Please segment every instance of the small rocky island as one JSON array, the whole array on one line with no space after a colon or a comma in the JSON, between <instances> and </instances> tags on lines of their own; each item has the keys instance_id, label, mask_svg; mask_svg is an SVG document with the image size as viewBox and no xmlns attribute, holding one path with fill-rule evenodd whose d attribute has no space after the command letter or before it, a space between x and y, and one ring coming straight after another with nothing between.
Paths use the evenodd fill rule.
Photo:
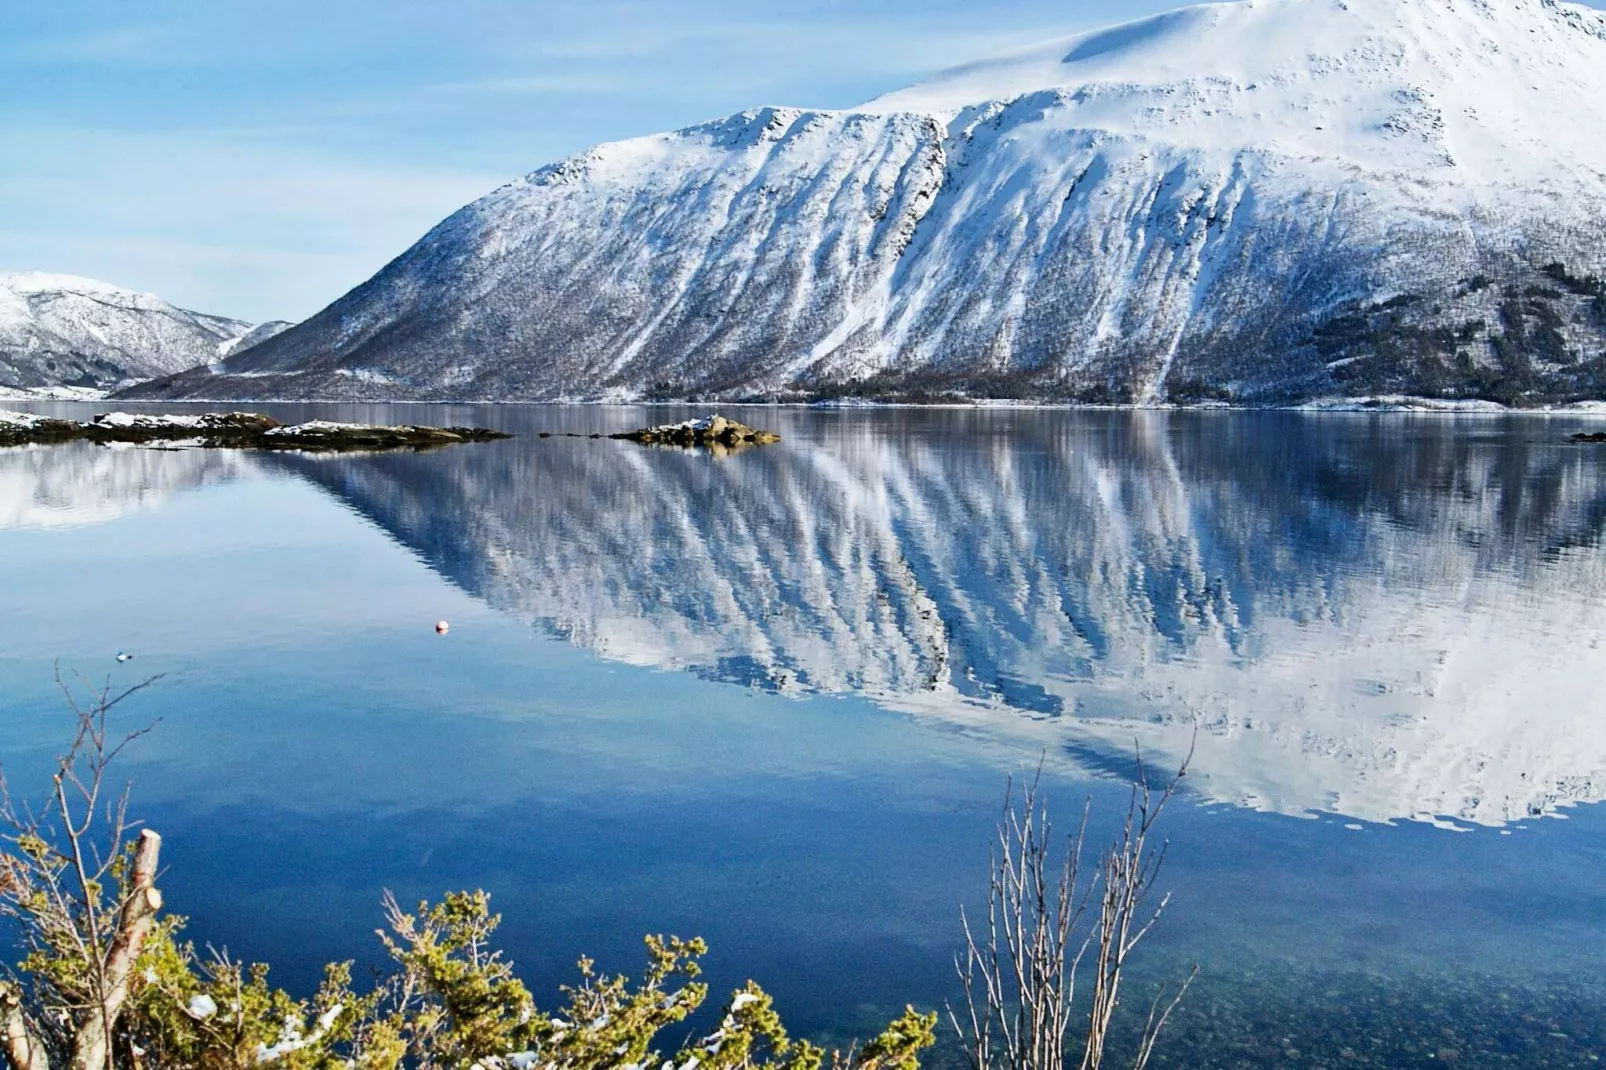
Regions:
<instances>
[{"instance_id":1,"label":"small rocky island","mask_svg":"<svg viewBox=\"0 0 1606 1070\"><path fill-rule=\"evenodd\" d=\"M644 444L689 447L707 447L720 446L728 449L746 446L771 444L780 441L780 436L773 432L759 430L715 414L706 418L644 428L629 432L613 434L610 438L633 441Z\"/></svg>"},{"instance_id":2,"label":"small rocky island","mask_svg":"<svg viewBox=\"0 0 1606 1070\"><path fill-rule=\"evenodd\" d=\"M89 423L0 409L0 446L60 443L81 440L103 443L190 445L211 448L287 450L334 452L427 449L462 443L509 438L507 433L483 428L450 427L442 428L417 425L390 426L316 421L288 425L263 414L239 412L186 415L153 415L118 412L98 414Z\"/></svg>"}]
</instances>

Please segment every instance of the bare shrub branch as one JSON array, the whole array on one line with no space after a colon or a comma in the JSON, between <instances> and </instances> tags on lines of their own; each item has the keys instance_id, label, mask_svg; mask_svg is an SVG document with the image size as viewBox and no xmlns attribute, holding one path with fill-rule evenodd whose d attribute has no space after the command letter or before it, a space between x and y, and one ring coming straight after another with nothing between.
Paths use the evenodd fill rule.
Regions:
<instances>
[{"instance_id":1,"label":"bare shrub branch","mask_svg":"<svg viewBox=\"0 0 1606 1070\"><path fill-rule=\"evenodd\" d=\"M964 996L963 1011L948 1007L949 1022L961 1038L970 1070L1064 1070L1074 1059L1080 1070L1097 1070L1106 1065L1108 1040L1128 959L1169 906L1169 894L1150 905L1167 846L1152 844L1153 829L1187 772L1192 748L1175 775L1158 792L1152 787L1140 753L1126 817L1119 833L1100 856L1097 869L1084 880L1081 865L1089 818L1088 804L1057 863L1051 822L1041 800L1042 764L1018 795L1012 777L992 850L986 925L980 931L961 910L965 947L955 963ZM1160 1033L1194 978L1190 975L1166 1002L1164 987L1154 999L1131 1065L1137 1070L1147 1066ZM1087 1008L1081 1011L1075 997L1084 959L1091 973ZM1077 1055L1073 1031L1085 1022Z\"/></svg>"}]
</instances>

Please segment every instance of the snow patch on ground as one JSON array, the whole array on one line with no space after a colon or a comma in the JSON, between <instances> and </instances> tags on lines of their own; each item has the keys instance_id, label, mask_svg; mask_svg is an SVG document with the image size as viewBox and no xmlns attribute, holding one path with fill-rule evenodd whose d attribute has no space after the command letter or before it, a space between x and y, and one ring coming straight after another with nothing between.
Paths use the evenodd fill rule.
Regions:
<instances>
[{"instance_id":1,"label":"snow patch on ground","mask_svg":"<svg viewBox=\"0 0 1606 1070\"><path fill-rule=\"evenodd\" d=\"M117 411L98 415L93 418L93 424L109 428L160 430L165 429L204 429L213 423L205 416L137 414Z\"/></svg>"},{"instance_id":2,"label":"snow patch on ground","mask_svg":"<svg viewBox=\"0 0 1606 1070\"><path fill-rule=\"evenodd\" d=\"M400 380L387 374L369 369L348 369L342 368L336 370L335 374L344 377L349 378L361 383L372 385L395 385ZM456 369L456 374L461 377L464 369Z\"/></svg>"},{"instance_id":3,"label":"snow patch on ground","mask_svg":"<svg viewBox=\"0 0 1606 1070\"><path fill-rule=\"evenodd\" d=\"M1508 413L1513 411L1508 407L1492 401L1469 399L1462 400L1389 395L1385 396L1344 398L1323 398L1300 404L1297 408L1310 411L1411 411L1461 413Z\"/></svg>"},{"instance_id":4,"label":"snow patch on ground","mask_svg":"<svg viewBox=\"0 0 1606 1070\"><path fill-rule=\"evenodd\" d=\"M374 425L354 423L346 423L322 420L314 420L298 424L274 428L266 432L267 435L280 437L310 435L371 430L375 429Z\"/></svg>"},{"instance_id":5,"label":"snow patch on ground","mask_svg":"<svg viewBox=\"0 0 1606 1070\"><path fill-rule=\"evenodd\" d=\"M8 426L18 428L30 429L50 419L37 414L7 410L0 410L0 426Z\"/></svg>"}]
</instances>

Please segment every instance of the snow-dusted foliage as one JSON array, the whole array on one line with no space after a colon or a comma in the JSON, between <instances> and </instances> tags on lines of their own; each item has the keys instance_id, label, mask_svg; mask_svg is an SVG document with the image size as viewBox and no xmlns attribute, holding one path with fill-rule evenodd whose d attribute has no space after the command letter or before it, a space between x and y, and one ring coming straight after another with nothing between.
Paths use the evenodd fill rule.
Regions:
<instances>
[{"instance_id":1,"label":"snow-dusted foliage","mask_svg":"<svg viewBox=\"0 0 1606 1070\"><path fill-rule=\"evenodd\" d=\"M1531 402L1601 395L1606 363L1606 15L1553 0L1259 0L1191 8L963 68L845 113L766 108L669 134L605 145L511 183L452 216L372 279L308 322L226 360L219 378L195 372L153 390L201 397L542 399L942 393L1138 402L1411 394Z\"/></svg>"},{"instance_id":2,"label":"snow-dusted foliage","mask_svg":"<svg viewBox=\"0 0 1606 1070\"><path fill-rule=\"evenodd\" d=\"M66 385L101 390L190 368L218 357L220 346L226 346L252 329L245 322L182 310L150 294L140 293L84 278L35 272L0 275L0 391L27 393Z\"/></svg>"}]
</instances>

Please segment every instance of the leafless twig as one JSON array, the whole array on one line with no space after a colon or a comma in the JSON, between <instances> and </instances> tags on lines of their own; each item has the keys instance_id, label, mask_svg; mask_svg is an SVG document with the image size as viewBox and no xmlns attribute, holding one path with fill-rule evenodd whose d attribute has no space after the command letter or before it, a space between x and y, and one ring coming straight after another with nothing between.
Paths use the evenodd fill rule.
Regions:
<instances>
[{"instance_id":1,"label":"leafless twig","mask_svg":"<svg viewBox=\"0 0 1606 1070\"><path fill-rule=\"evenodd\" d=\"M1127 816L1113 843L1101 854L1097 870L1084 881L1080 867L1090 814L1086 805L1061 861L1056 863L1051 822L1041 800L1042 764L1018 797L1012 778L992 853L986 925L979 931L961 911L966 945L956 967L964 992L963 1014L950 1005L948 1019L962 1040L970 1070L1062 1070L1070 1064L1073 1027L1086 1022L1077 1064L1080 1070L1097 1070L1106 1065L1107 1043L1128 958L1167 909L1169 894L1148 907L1166 855L1166 844L1152 845L1153 829L1188 769L1192 748L1176 774L1158 792L1151 786L1140 750ZM1164 989L1154 998L1132 1065L1137 1070L1147 1066L1158 1036L1194 978L1190 975L1166 1002ZM1083 962L1091 952L1091 992L1086 1011L1077 1010L1076 989Z\"/></svg>"}]
</instances>

